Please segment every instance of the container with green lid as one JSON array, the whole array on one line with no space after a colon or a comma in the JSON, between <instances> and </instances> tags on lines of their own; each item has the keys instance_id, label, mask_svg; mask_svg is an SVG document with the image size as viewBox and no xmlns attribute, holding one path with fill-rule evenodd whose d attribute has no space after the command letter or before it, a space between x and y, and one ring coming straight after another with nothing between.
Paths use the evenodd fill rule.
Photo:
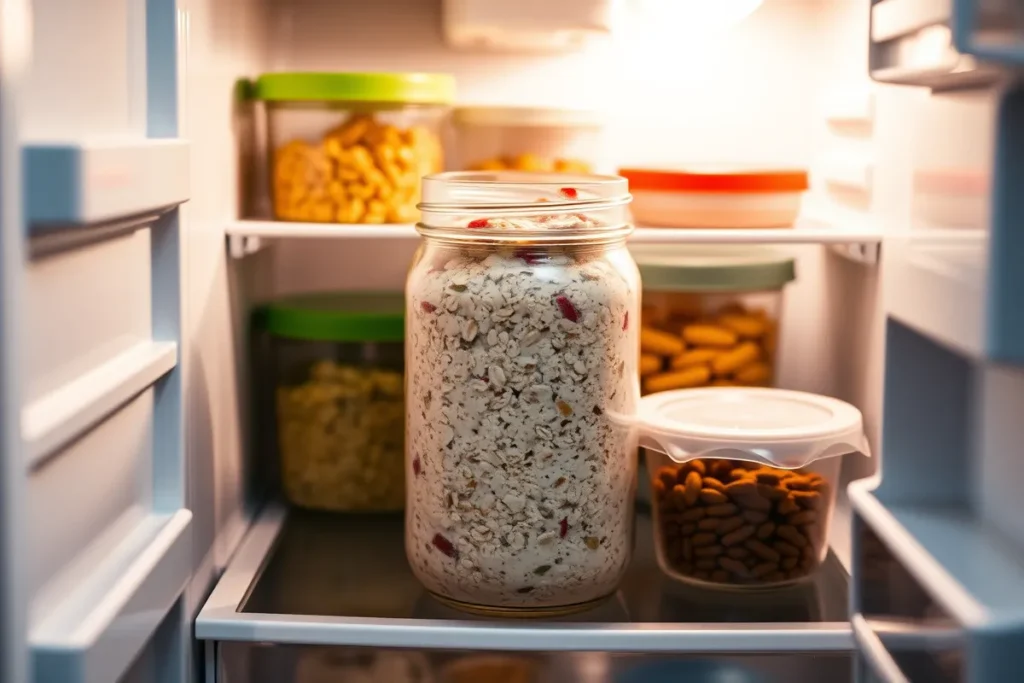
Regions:
<instances>
[{"instance_id":1,"label":"container with green lid","mask_svg":"<svg viewBox=\"0 0 1024 683\"><path fill-rule=\"evenodd\" d=\"M266 106L273 214L279 220L310 222L404 224L417 221L421 176L443 170L444 158L441 142L441 126L454 99L455 83L451 75L420 73L303 73L268 73L254 81L252 95Z\"/></svg>"},{"instance_id":2,"label":"container with green lid","mask_svg":"<svg viewBox=\"0 0 1024 683\"><path fill-rule=\"evenodd\" d=\"M707 386L769 386L774 381L775 355L784 286L795 278L794 259L769 249L744 247L718 247L690 245L648 247L640 245L631 249L640 271L643 284L642 334L640 371L643 393L654 393L671 389Z\"/></svg>"},{"instance_id":3,"label":"container with green lid","mask_svg":"<svg viewBox=\"0 0 1024 683\"><path fill-rule=\"evenodd\" d=\"M402 294L353 292L301 296L277 301L258 308L254 314L254 328L270 339L270 365L275 394L277 436L283 494L293 504L312 509L335 511L375 511L398 510L404 506L404 300Z\"/></svg>"}]
</instances>

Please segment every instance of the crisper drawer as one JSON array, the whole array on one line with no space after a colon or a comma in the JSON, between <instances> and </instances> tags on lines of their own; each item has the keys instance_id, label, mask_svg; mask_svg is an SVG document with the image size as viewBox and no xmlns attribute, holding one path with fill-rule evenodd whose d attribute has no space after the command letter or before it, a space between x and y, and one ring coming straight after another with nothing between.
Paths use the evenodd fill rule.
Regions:
<instances>
[{"instance_id":1,"label":"crisper drawer","mask_svg":"<svg viewBox=\"0 0 1024 683\"><path fill-rule=\"evenodd\" d=\"M329 681L371 683L595 683L761 683L788 681L827 681L831 683L846 683L852 679L851 657L847 654L821 654L811 657L764 653L750 654L681 655L584 652L563 653L444 650L379 649L375 648L288 646L248 643L221 643L207 677L208 683L323 683Z\"/></svg>"}]
</instances>

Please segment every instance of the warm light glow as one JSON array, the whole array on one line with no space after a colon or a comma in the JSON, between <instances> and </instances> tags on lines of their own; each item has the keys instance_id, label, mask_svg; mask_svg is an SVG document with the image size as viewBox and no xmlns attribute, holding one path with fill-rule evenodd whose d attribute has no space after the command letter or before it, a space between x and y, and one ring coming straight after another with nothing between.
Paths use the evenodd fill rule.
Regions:
<instances>
[{"instance_id":1,"label":"warm light glow","mask_svg":"<svg viewBox=\"0 0 1024 683\"><path fill-rule=\"evenodd\" d=\"M732 26L750 15L762 4L763 0L629 0L633 6L634 16L640 22L668 26L674 26L688 32L692 30L712 30Z\"/></svg>"}]
</instances>

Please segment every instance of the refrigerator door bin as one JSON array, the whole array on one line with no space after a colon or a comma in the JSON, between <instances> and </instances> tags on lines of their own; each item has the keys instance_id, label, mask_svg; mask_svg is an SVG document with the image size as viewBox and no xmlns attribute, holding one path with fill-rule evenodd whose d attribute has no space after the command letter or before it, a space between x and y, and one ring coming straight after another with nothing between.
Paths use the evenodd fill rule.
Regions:
<instances>
[{"instance_id":1,"label":"refrigerator door bin","mask_svg":"<svg viewBox=\"0 0 1024 683\"><path fill-rule=\"evenodd\" d=\"M962 506L952 504L903 502L881 489L872 491L869 480L851 484L850 496L854 511L853 582L851 593L852 628L863 658L873 661L874 675L882 680L939 683L947 681L981 681L999 683L1019 680L1019 651L1024 642L1024 564L1007 543Z\"/></svg>"},{"instance_id":2,"label":"refrigerator door bin","mask_svg":"<svg viewBox=\"0 0 1024 683\"><path fill-rule=\"evenodd\" d=\"M879 82L929 87L937 90L981 86L999 79L1004 66L1024 64L1024 10L1013 0L872 0L870 27L869 66L872 78Z\"/></svg>"}]
</instances>

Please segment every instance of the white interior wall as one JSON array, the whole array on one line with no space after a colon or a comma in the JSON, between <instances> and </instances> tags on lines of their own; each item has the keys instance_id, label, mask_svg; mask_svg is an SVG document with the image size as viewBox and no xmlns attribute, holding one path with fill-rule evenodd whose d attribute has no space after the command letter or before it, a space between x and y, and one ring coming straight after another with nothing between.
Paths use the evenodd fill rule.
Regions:
<instances>
[{"instance_id":1,"label":"white interior wall","mask_svg":"<svg viewBox=\"0 0 1024 683\"><path fill-rule=\"evenodd\" d=\"M710 35L693 28L653 22L630 27L624 34L571 54L534 55L452 50L443 43L441 33L441 0L382 0L372 3L330 0L272 0L271 70L384 71L440 71L456 75L459 102L596 108L607 121L604 137L607 157L615 166L704 162L808 166L811 160L821 81L827 76L821 54L831 47L821 30L836 7L866 8L866 0L770 0L736 27ZM282 244L277 249L274 281L279 293L343 287L368 289L401 287L407 263L389 252L396 246L323 241ZM811 289L791 311L806 310L809 300L818 299ZM867 14L864 21L849 30L862 36ZM814 272L816 252L803 270Z\"/></svg>"},{"instance_id":2,"label":"white interior wall","mask_svg":"<svg viewBox=\"0 0 1024 683\"><path fill-rule=\"evenodd\" d=\"M651 21L576 54L532 55L452 50L441 39L441 0L378 0L372 3L349 0L272 0L272 70L398 71L438 71L456 75L459 103L574 107L596 109L606 117L610 155L619 164L659 164L702 161L804 165L810 161L810 131L816 86L821 76L821 16L825 5L864 5L866 0L790 0L767 0L754 14L730 30L714 34Z\"/></svg>"},{"instance_id":3,"label":"white interior wall","mask_svg":"<svg viewBox=\"0 0 1024 683\"><path fill-rule=\"evenodd\" d=\"M247 135L236 113L236 79L254 76L267 68L268 12L263 0L179 0L181 46L179 59L180 95L180 135L192 141L191 200L181 208L185 245L184 302L187 336L181 358L184 368L187 411L189 506L194 511L193 526L194 577L186 593L187 606L193 615L246 529L253 510L247 505L247 406L245 361L247 296L257 295L262 281L248 279L249 269L260 267L260 261L230 262L225 248L224 225L238 216L239 180L253 161L239 150Z\"/></svg>"}]
</instances>

